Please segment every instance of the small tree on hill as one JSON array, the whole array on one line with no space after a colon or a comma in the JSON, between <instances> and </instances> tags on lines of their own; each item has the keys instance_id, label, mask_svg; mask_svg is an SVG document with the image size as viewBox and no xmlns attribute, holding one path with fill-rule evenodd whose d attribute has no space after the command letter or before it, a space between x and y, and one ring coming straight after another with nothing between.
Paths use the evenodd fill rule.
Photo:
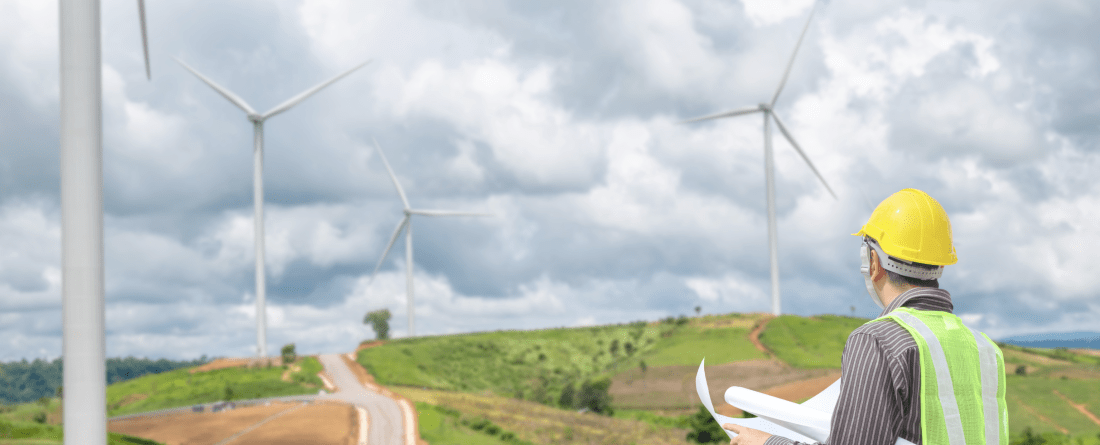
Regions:
<instances>
[{"instance_id":1,"label":"small tree on hill","mask_svg":"<svg viewBox=\"0 0 1100 445\"><path fill-rule=\"evenodd\" d=\"M286 345L282 347L281 351L282 363L286 365L295 361L297 357L296 358L295 344L291 343Z\"/></svg>"},{"instance_id":2,"label":"small tree on hill","mask_svg":"<svg viewBox=\"0 0 1100 445\"><path fill-rule=\"evenodd\" d=\"M700 315L701 311L701 306L695 306L694 309L698 317Z\"/></svg>"},{"instance_id":3,"label":"small tree on hill","mask_svg":"<svg viewBox=\"0 0 1100 445\"><path fill-rule=\"evenodd\" d=\"M617 355L619 347L619 343L618 339L614 339L611 343L609 347L609 351L613 357L614 356Z\"/></svg>"},{"instance_id":4,"label":"small tree on hill","mask_svg":"<svg viewBox=\"0 0 1100 445\"><path fill-rule=\"evenodd\" d=\"M391 314L387 308L366 313L363 323L371 325L376 334L376 339L381 340L388 340L389 322Z\"/></svg>"},{"instance_id":5,"label":"small tree on hill","mask_svg":"<svg viewBox=\"0 0 1100 445\"><path fill-rule=\"evenodd\" d=\"M611 383L610 379L604 379L584 382L581 386L577 394L577 405L583 408L587 408L591 411L601 414L609 416L613 415L613 410L611 406L611 397L609 393L609 388Z\"/></svg>"},{"instance_id":6,"label":"small tree on hill","mask_svg":"<svg viewBox=\"0 0 1100 445\"><path fill-rule=\"evenodd\" d=\"M574 393L575 391L573 382L570 381L565 384L561 392L558 402L559 406L563 408L570 409L574 406Z\"/></svg>"}]
</instances>

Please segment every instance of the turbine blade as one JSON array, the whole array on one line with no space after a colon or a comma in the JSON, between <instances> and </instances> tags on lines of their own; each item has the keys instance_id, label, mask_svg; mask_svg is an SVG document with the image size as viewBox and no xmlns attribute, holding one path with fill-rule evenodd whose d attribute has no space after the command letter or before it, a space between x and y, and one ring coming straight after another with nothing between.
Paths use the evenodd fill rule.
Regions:
<instances>
[{"instance_id":1,"label":"turbine blade","mask_svg":"<svg viewBox=\"0 0 1100 445\"><path fill-rule=\"evenodd\" d=\"M409 220L409 216L406 215L399 223L390 239L369 280L368 281L368 287L372 282L392 247L395 243L400 234L407 224Z\"/></svg>"},{"instance_id":2,"label":"turbine blade","mask_svg":"<svg viewBox=\"0 0 1100 445\"><path fill-rule=\"evenodd\" d=\"M375 146L378 151L383 162L394 184L406 210L410 209L410 205L404 192L397 179L382 150L378 144L377 141L372 138Z\"/></svg>"},{"instance_id":3,"label":"turbine blade","mask_svg":"<svg viewBox=\"0 0 1100 445\"><path fill-rule=\"evenodd\" d=\"M788 79L789 74L801 44L810 24L816 6L816 2L811 5L811 10L803 29L785 70L781 81L770 103L770 107L774 107L775 104Z\"/></svg>"},{"instance_id":4,"label":"turbine blade","mask_svg":"<svg viewBox=\"0 0 1100 445\"><path fill-rule=\"evenodd\" d=\"M749 114L762 111L758 105L757 107L753 107L719 113L680 121L681 124L692 123L702 121Z\"/></svg>"},{"instance_id":5,"label":"turbine blade","mask_svg":"<svg viewBox=\"0 0 1100 445\"><path fill-rule=\"evenodd\" d=\"M196 76L228 100L251 116L256 114L255 110L251 107L242 99L233 93L217 84L200 73L188 65L178 58L173 58L186 69Z\"/></svg>"},{"instance_id":6,"label":"turbine blade","mask_svg":"<svg viewBox=\"0 0 1100 445\"><path fill-rule=\"evenodd\" d=\"M426 216L472 216L481 217L496 216L493 214L487 213L459 211L437 210L418 210L410 209L408 213Z\"/></svg>"},{"instance_id":7,"label":"turbine blade","mask_svg":"<svg viewBox=\"0 0 1100 445\"><path fill-rule=\"evenodd\" d=\"M837 196L835 194L822 176L817 170L808 157L796 142L786 127L774 111L769 113L775 121L780 131L806 162L814 173L833 197L838 200Z\"/></svg>"},{"instance_id":8,"label":"turbine blade","mask_svg":"<svg viewBox=\"0 0 1100 445\"><path fill-rule=\"evenodd\" d=\"M298 104L310 96L353 72L371 62L371 59L360 64L328 80L305 91L277 106L262 115L262 119L266 119L283 112Z\"/></svg>"},{"instance_id":9,"label":"turbine blade","mask_svg":"<svg viewBox=\"0 0 1100 445\"><path fill-rule=\"evenodd\" d=\"M147 34L146 17L144 5L144 0L138 0L138 8L144 55L145 69L147 75L147 79L151 81L151 74L149 52Z\"/></svg>"}]
</instances>

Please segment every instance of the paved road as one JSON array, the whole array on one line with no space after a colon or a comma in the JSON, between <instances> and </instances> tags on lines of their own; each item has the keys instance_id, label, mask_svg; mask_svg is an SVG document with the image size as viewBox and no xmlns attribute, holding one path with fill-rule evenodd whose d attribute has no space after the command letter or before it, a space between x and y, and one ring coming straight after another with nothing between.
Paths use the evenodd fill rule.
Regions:
<instances>
[{"instance_id":1,"label":"paved road","mask_svg":"<svg viewBox=\"0 0 1100 445\"><path fill-rule=\"evenodd\" d=\"M321 354L319 358L332 382L337 388L337 392L333 394L315 396L319 399L340 400L364 407L367 411L369 419L368 444L375 445L399 445L404 444L402 415L400 406L393 400L380 394L370 391L363 387L352 372L337 354Z\"/></svg>"}]
</instances>

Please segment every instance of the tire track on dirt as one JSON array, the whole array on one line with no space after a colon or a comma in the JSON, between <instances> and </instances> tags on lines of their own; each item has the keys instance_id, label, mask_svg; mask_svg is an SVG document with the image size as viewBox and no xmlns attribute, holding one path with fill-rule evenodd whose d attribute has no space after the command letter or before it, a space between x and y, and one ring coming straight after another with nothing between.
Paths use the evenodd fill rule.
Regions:
<instances>
[{"instance_id":1,"label":"tire track on dirt","mask_svg":"<svg viewBox=\"0 0 1100 445\"><path fill-rule=\"evenodd\" d=\"M1079 412L1083 415L1091 420L1094 424L1100 425L1100 418L1099 418L1087 410L1086 404L1079 404L1075 403L1070 399L1058 391L1053 389L1053 393L1062 399L1068 404Z\"/></svg>"}]
</instances>

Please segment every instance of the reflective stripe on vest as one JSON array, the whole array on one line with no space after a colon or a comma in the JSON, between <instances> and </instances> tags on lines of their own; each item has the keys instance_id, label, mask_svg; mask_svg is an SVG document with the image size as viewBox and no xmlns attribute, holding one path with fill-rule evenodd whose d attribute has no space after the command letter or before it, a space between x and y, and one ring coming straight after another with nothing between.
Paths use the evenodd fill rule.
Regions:
<instances>
[{"instance_id":1,"label":"reflective stripe on vest","mask_svg":"<svg viewBox=\"0 0 1100 445\"><path fill-rule=\"evenodd\" d=\"M978 331L968 328L972 333L978 346L981 377L983 412L985 419L999 419L999 406L997 402L998 376L997 356L995 346ZM985 424L985 433L986 443L990 445L1000 445L1000 422L991 422L987 420Z\"/></svg>"},{"instance_id":2,"label":"reflective stripe on vest","mask_svg":"<svg viewBox=\"0 0 1100 445\"><path fill-rule=\"evenodd\" d=\"M998 347L985 335L962 324L958 317L948 312L914 310L910 308L900 308L871 322L893 320L912 335L920 350L921 393L912 395L921 397L921 435L923 444L966 445L968 437L973 445L979 444L1008 445L1008 432L1003 357ZM899 438L897 443L909 444ZM954 371L956 380L951 378Z\"/></svg>"},{"instance_id":3,"label":"reflective stripe on vest","mask_svg":"<svg viewBox=\"0 0 1100 445\"><path fill-rule=\"evenodd\" d=\"M945 354L939 341L933 332L919 319L907 313L898 311L889 315L899 318L919 333L923 338L928 347L936 377L939 395L939 399L945 418L946 428L950 445L965 445L964 431L957 401L955 397L953 384L950 374Z\"/></svg>"}]
</instances>

